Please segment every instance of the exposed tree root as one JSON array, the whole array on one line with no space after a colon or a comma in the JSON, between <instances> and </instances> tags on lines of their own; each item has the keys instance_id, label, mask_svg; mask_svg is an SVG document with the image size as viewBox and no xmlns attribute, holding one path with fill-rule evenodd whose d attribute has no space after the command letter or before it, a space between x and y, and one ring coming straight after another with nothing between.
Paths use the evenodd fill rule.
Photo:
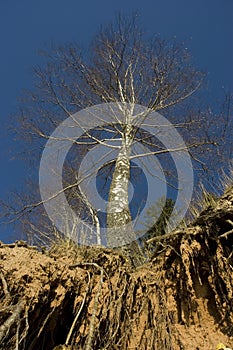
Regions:
<instances>
[{"instance_id":1,"label":"exposed tree root","mask_svg":"<svg viewBox=\"0 0 233 350\"><path fill-rule=\"evenodd\" d=\"M1 325L0 330L1 348L7 350L62 349L109 350L120 349L125 350L136 349L159 350L198 349L202 348L215 349L217 342L226 343L229 347L233 347L233 265L232 248L233 196L228 193L217 204L215 208L211 207L202 213L192 226L183 231L161 237L156 253L146 265L133 269L123 256L109 249L95 248L77 248L66 252L62 246L56 246L47 255L22 247L4 247L0 248L2 270L0 280L2 286L0 314Z\"/></svg>"}]
</instances>

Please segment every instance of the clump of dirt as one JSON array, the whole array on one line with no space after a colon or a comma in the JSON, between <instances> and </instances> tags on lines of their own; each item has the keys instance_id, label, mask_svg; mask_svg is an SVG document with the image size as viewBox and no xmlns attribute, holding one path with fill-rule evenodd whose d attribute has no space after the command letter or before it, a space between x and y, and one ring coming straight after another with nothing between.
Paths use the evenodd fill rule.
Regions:
<instances>
[{"instance_id":1,"label":"clump of dirt","mask_svg":"<svg viewBox=\"0 0 233 350\"><path fill-rule=\"evenodd\" d=\"M219 342L225 343L228 347L233 347L233 258L232 254L233 236L233 193L228 191L213 207L207 208L189 228L156 238L159 247L149 263L137 268L132 268L129 261L122 255L112 250L99 247L91 248L82 248L64 243L53 247L50 251L43 253L22 244L0 245L1 267L0 282L2 286L0 294L0 347L5 350L18 349L35 350L69 349L100 350L115 349L128 350L145 349L152 350L205 349L214 350Z\"/></svg>"}]
</instances>

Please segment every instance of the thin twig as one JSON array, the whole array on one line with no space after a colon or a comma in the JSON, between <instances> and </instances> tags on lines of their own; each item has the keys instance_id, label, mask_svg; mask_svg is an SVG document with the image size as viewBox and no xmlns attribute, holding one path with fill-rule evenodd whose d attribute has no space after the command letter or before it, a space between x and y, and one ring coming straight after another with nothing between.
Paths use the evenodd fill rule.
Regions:
<instances>
[{"instance_id":1,"label":"thin twig","mask_svg":"<svg viewBox=\"0 0 233 350\"><path fill-rule=\"evenodd\" d=\"M20 300L15 306L14 312L12 314L4 323L4 324L0 326L0 343L5 336L6 336L10 329L13 324L20 318L20 314L21 314L23 310L25 305L25 301Z\"/></svg>"},{"instance_id":2,"label":"thin twig","mask_svg":"<svg viewBox=\"0 0 233 350\"><path fill-rule=\"evenodd\" d=\"M65 345L68 345L73 332L75 326L79 317L84 306L89 289L90 283L90 274L87 270L88 276L88 285L87 285L85 293L80 307L77 313L71 326L68 334L66 340Z\"/></svg>"},{"instance_id":3,"label":"thin twig","mask_svg":"<svg viewBox=\"0 0 233 350\"><path fill-rule=\"evenodd\" d=\"M87 342L85 349L86 350L92 350L93 341L94 335L94 328L95 318L98 306L98 300L101 290L103 282L103 268L102 268L99 266L101 273L97 292L95 296L93 310L90 322L90 326L89 331Z\"/></svg>"},{"instance_id":4,"label":"thin twig","mask_svg":"<svg viewBox=\"0 0 233 350\"><path fill-rule=\"evenodd\" d=\"M28 307L26 307L25 310L25 322L26 328L25 326L24 331L19 341L19 343L20 345L22 341L26 338L28 331L29 327L28 316Z\"/></svg>"},{"instance_id":5,"label":"thin twig","mask_svg":"<svg viewBox=\"0 0 233 350\"><path fill-rule=\"evenodd\" d=\"M233 233L233 229L231 230L230 230L219 236L219 238L226 238L231 234Z\"/></svg>"},{"instance_id":6,"label":"thin twig","mask_svg":"<svg viewBox=\"0 0 233 350\"><path fill-rule=\"evenodd\" d=\"M10 296L10 292L9 294L7 283L5 278L2 272L0 272L0 276L2 283L4 293L6 297L9 297Z\"/></svg>"},{"instance_id":7,"label":"thin twig","mask_svg":"<svg viewBox=\"0 0 233 350\"><path fill-rule=\"evenodd\" d=\"M191 227L190 229L188 228L185 230L179 230L170 232L163 235L156 236L151 238L146 241L147 244L157 241L159 242L166 239L173 238L180 235L185 235L185 236L201 234L202 232L201 228L198 226L196 227Z\"/></svg>"},{"instance_id":8,"label":"thin twig","mask_svg":"<svg viewBox=\"0 0 233 350\"><path fill-rule=\"evenodd\" d=\"M44 328L50 317L53 313L55 309L55 305L49 314L48 314L42 324L42 326L41 326L39 331L36 337L38 339L40 336Z\"/></svg>"},{"instance_id":9,"label":"thin twig","mask_svg":"<svg viewBox=\"0 0 233 350\"><path fill-rule=\"evenodd\" d=\"M15 350L19 350L19 335L20 325L21 323L19 319L17 323L16 337L16 341Z\"/></svg>"}]
</instances>

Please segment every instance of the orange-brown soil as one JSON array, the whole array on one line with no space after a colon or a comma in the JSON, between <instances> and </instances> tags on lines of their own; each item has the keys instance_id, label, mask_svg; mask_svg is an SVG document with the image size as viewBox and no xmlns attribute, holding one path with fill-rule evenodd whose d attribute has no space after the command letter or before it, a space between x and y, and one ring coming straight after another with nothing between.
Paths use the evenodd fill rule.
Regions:
<instances>
[{"instance_id":1,"label":"orange-brown soil","mask_svg":"<svg viewBox=\"0 0 233 350\"><path fill-rule=\"evenodd\" d=\"M122 255L109 249L97 248L78 248L69 243L57 245L47 252L43 253L31 248L18 245L9 246L1 244L0 249L0 348L6 350L21 349L30 350L71 349L98 350L117 349L121 350L152 349L158 350L199 349L215 350L217 343L221 342L233 348L233 258L232 254L233 198L232 193L226 193L218 202L215 207L208 207L190 227L161 238L156 254L144 265L135 269Z\"/></svg>"}]
</instances>

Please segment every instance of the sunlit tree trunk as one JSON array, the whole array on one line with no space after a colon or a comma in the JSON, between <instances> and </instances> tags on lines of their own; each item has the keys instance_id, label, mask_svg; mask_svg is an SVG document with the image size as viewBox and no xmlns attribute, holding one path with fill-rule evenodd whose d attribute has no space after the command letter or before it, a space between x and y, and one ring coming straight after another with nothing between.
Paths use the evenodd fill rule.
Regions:
<instances>
[{"instance_id":1,"label":"sunlit tree trunk","mask_svg":"<svg viewBox=\"0 0 233 350\"><path fill-rule=\"evenodd\" d=\"M107 217L107 235L108 245L114 247L120 247L123 253L125 253L134 265L138 265L142 263L143 257L141 250L136 240L136 236L132 224L132 218L129 207L129 201L128 194L130 175L130 156L132 143L133 139L130 134L131 132L129 126L127 131L123 136L122 141L122 145L115 163L115 168L113 174L108 198Z\"/></svg>"}]
</instances>

